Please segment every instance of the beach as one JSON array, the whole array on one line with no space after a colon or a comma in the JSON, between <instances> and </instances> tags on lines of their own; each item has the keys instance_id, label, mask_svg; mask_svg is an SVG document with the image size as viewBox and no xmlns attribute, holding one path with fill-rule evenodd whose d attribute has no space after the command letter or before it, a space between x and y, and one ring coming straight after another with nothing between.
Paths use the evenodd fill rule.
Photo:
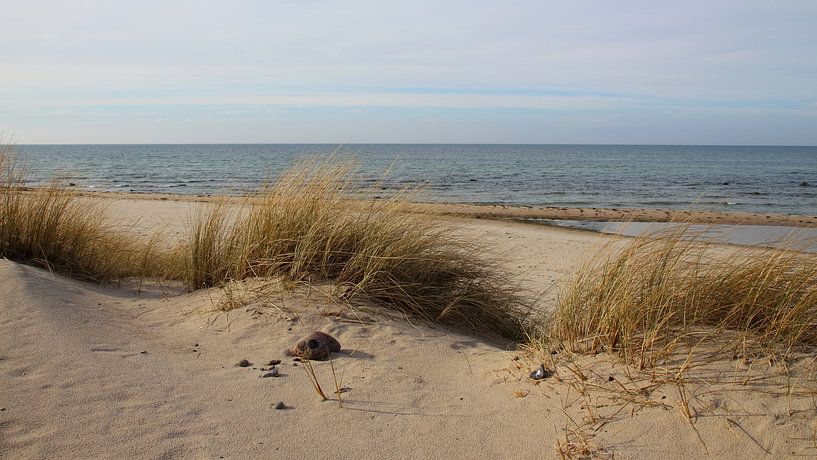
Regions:
<instances>
[{"instance_id":1,"label":"beach","mask_svg":"<svg viewBox=\"0 0 817 460\"><path fill-rule=\"evenodd\" d=\"M817 458L817 27L816 2L341 2L136 2L91 1L79 7L69 2L4 2L1 43L0 106L0 460L35 459L661 459Z\"/></svg>"},{"instance_id":2,"label":"beach","mask_svg":"<svg viewBox=\"0 0 817 460\"><path fill-rule=\"evenodd\" d=\"M250 300L234 310L219 310L225 291L215 288L187 292L174 285L100 285L70 279L43 269L5 260L0 261L0 377L0 450L5 458L108 458L120 456L145 458L330 457L340 458L429 457L482 458L558 458L562 455L628 458L680 458L813 457L817 452L813 379L813 354L795 354L786 362L719 356L691 369L682 387L672 379L673 365L644 370L629 368L610 355L565 355L525 351L509 340L487 338L363 303L352 308L329 297L331 286L322 280L281 290L272 298ZM509 217L574 217L591 211L458 207L417 205L483 246L515 277L513 281L552 308L559 288L587 258L613 238L607 235L505 220ZM82 198L102 201L120 226L147 233L161 228L168 239L185 239L188 224L202 204L197 198L112 194ZM313 388L304 365L283 352L300 338L316 329L333 335L343 346L330 362L313 362L315 374L329 400L323 402ZM788 216L703 215L699 221L746 222L751 219L793 224ZM262 378L260 368L280 359L278 377ZM539 381L528 377L541 363L554 373ZM696 215L669 213L669 218L695 222ZM247 368L236 365L242 358L251 362ZM662 211L649 211L657 219L667 215Z\"/></svg>"}]
</instances>

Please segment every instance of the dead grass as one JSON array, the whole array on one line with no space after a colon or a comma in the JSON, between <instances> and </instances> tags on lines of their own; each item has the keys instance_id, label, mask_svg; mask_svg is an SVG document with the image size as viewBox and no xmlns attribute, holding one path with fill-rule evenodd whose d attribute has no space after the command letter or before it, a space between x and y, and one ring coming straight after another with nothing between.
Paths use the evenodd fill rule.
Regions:
<instances>
[{"instance_id":1,"label":"dead grass","mask_svg":"<svg viewBox=\"0 0 817 460\"><path fill-rule=\"evenodd\" d=\"M132 277L183 281L190 290L225 285L232 281L254 278L282 280L289 284L326 280L334 282L345 300L359 297L424 319L516 339L524 337L524 327L530 307L510 282L510 277L479 247L457 236L456 230L427 215L408 212L411 192L399 191L384 199L375 199L375 188L363 189L357 181L353 164L310 159L297 165L255 196L252 204L208 204L195 219L186 242L171 250L160 246L161 237L145 239L109 224L100 201L86 199L56 184L30 189L24 187L26 175L14 160L11 147L0 147L0 256L45 266L74 277L99 281L114 281Z\"/></svg>"},{"instance_id":2,"label":"dead grass","mask_svg":"<svg viewBox=\"0 0 817 460\"><path fill-rule=\"evenodd\" d=\"M304 160L260 192L244 213L220 204L198 216L187 243L176 250L180 277L193 289L220 285L228 281L257 277L281 277L289 281L330 280L340 287L346 299L357 296L423 319L515 339L523 338L530 307L495 261L486 256L482 248L458 236L456 230L431 216L410 212L411 191L398 191L385 198L375 199L375 188L363 188L357 180L354 165L330 160Z\"/></svg>"},{"instance_id":3,"label":"dead grass","mask_svg":"<svg viewBox=\"0 0 817 460\"><path fill-rule=\"evenodd\" d=\"M613 243L582 267L560 294L559 305L545 334L550 341L556 342L573 351L596 353L604 351L614 353L642 368L656 365L682 345L694 347L710 342L737 355L755 349L784 357L799 345L817 346L817 255L804 253L789 248L768 250L755 248L725 250L695 239L687 227L682 225L670 231L636 238L622 248Z\"/></svg>"},{"instance_id":4,"label":"dead grass","mask_svg":"<svg viewBox=\"0 0 817 460\"><path fill-rule=\"evenodd\" d=\"M132 277L143 277L157 272L162 264L157 262L154 251L156 239L142 241L111 225L106 220L104 208L97 202L86 200L54 183L47 186L30 189L25 187L26 169L16 160L12 146L0 145L0 257L36 264L77 278L101 282L114 281Z\"/></svg>"}]
</instances>

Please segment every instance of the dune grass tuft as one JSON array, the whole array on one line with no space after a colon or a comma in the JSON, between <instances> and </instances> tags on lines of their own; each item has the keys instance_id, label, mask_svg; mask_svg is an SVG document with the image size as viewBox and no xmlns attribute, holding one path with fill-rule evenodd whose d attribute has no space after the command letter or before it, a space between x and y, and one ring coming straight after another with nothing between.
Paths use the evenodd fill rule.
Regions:
<instances>
[{"instance_id":1,"label":"dune grass tuft","mask_svg":"<svg viewBox=\"0 0 817 460\"><path fill-rule=\"evenodd\" d=\"M724 248L705 243L694 237L687 226L681 225L670 231L635 238L623 247L611 245L582 267L561 293L557 310L551 319L549 336L574 351L615 353L642 367L650 367L668 356L679 344L694 344L717 340L735 347L755 347L766 351L785 354L798 345L817 345L817 254L804 253L790 249Z\"/></svg>"},{"instance_id":2,"label":"dune grass tuft","mask_svg":"<svg viewBox=\"0 0 817 460\"><path fill-rule=\"evenodd\" d=\"M393 309L425 319L516 339L524 337L524 326L530 307L509 283L510 279L480 248L458 236L456 230L431 216L409 212L409 192L397 192L386 198L376 199L374 188L363 188L356 177L354 165L327 160L306 160L283 174L241 212L220 205L199 216L194 224L188 243L176 252L183 255L181 276L191 289L218 285L227 281L255 277L279 276L289 280L328 279L342 287L346 297L358 295Z\"/></svg>"},{"instance_id":3,"label":"dune grass tuft","mask_svg":"<svg viewBox=\"0 0 817 460\"><path fill-rule=\"evenodd\" d=\"M45 266L52 270L78 278L102 282L115 281L130 277L141 277L150 272L157 272L160 268L151 255L152 244L137 239L109 225L105 217L105 209L98 203L83 198L54 184L31 189L25 188L26 170L16 160L12 146L5 145L0 148L0 257Z\"/></svg>"}]
</instances>

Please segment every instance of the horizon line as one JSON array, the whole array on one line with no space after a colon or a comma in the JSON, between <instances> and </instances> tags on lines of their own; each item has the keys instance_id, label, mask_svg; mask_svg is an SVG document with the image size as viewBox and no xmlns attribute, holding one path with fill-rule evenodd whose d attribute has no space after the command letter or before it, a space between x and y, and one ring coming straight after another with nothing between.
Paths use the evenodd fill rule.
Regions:
<instances>
[{"instance_id":1,"label":"horizon line","mask_svg":"<svg viewBox=\"0 0 817 460\"><path fill-rule=\"evenodd\" d=\"M187 145L329 145L339 147L357 145L480 145L488 146L493 145L508 146L512 145L523 146L631 146L646 147L650 146L663 147L817 147L817 145L807 144L687 144L661 143L528 143L502 142L494 143L478 142L474 143L468 142L358 142L350 143L342 142L338 143L332 142L179 142L159 143L155 142L135 143L97 143L92 142L88 143L11 143L7 145L16 146L132 146Z\"/></svg>"}]
</instances>

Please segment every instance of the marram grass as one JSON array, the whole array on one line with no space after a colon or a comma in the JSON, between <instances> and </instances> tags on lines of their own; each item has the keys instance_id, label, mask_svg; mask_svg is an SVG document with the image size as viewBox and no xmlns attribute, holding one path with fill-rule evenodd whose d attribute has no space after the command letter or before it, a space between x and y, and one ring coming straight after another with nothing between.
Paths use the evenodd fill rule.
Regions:
<instances>
[{"instance_id":1,"label":"marram grass","mask_svg":"<svg viewBox=\"0 0 817 460\"><path fill-rule=\"evenodd\" d=\"M383 192L360 187L353 164L313 160L296 165L242 206L218 204L202 210L188 230L188 240L172 249L161 248L156 237L145 240L109 223L100 204L54 185L29 189L24 187L26 176L9 147L0 145L0 257L32 263L78 278L107 282L130 278L153 278L182 281L191 289L219 286L234 280L269 276L291 281L329 280L340 286L346 297L359 296L415 317L515 339L534 335L533 346L542 341L581 352L612 352L642 367L655 365L682 344L697 344L730 338L732 346L752 346L785 353L800 345L817 346L817 255L786 249L725 249L694 240L684 225L672 231L611 244L582 267L561 291L555 312L531 319L532 306L504 271L484 250L435 217L410 211L411 192L397 192L383 199L374 199Z\"/></svg>"},{"instance_id":2,"label":"marram grass","mask_svg":"<svg viewBox=\"0 0 817 460\"><path fill-rule=\"evenodd\" d=\"M115 281L130 277L141 277L159 270L151 241L143 241L133 237L124 230L113 227L106 220L104 208L97 202L85 199L54 184L31 189L24 187L26 175L25 170L16 160L13 150L9 145L2 145L0 149L0 257L41 265L58 272L82 279L104 282Z\"/></svg>"},{"instance_id":3,"label":"marram grass","mask_svg":"<svg viewBox=\"0 0 817 460\"><path fill-rule=\"evenodd\" d=\"M525 323L531 308L496 262L485 255L485 251L457 235L456 230L432 216L409 212L411 192L398 192L389 197L374 200L374 189L360 187L352 164L317 160L306 160L292 168L263 190L243 214L235 214L223 205L201 214L194 224L188 242L175 253L183 255L181 276L191 289L213 286L229 281L253 277L279 276L289 280L327 279L345 288L348 297L356 295L419 318L520 340L525 335Z\"/></svg>"},{"instance_id":4,"label":"marram grass","mask_svg":"<svg viewBox=\"0 0 817 460\"><path fill-rule=\"evenodd\" d=\"M664 359L680 344L725 343L744 350L748 347L784 354L799 345L817 346L817 254L803 253L792 249L730 248L716 247L694 238L687 226L681 225L673 230L636 238L622 246L610 244L579 270L561 292L557 309L545 330L550 339L574 351L595 353L604 351L617 354L642 367L649 367Z\"/></svg>"}]
</instances>

